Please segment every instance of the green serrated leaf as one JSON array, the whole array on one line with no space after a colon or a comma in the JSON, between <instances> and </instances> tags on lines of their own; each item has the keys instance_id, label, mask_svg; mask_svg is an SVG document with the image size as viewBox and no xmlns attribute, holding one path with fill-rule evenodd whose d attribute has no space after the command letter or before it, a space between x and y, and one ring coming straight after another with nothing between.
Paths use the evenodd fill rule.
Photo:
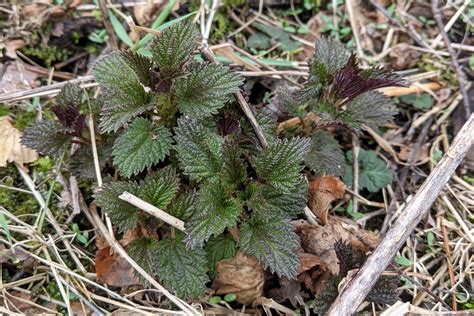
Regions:
<instances>
[{"instance_id":1,"label":"green serrated leaf","mask_svg":"<svg viewBox=\"0 0 474 316\"><path fill-rule=\"evenodd\" d=\"M93 157L92 149L88 146L81 146L78 150L74 152L69 162L69 169L73 175L86 180L92 179L96 179L96 172ZM107 162L110 157L112 150L112 145L105 143L101 143L100 146L97 146L100 170L104 168Z\"/></svg>"},{"instance_id":2,"label":"green serrated leaf","mask_svg":"<svg viewBox=\"0 0 474 316\"><path fill-rule=\"evenodd\" d=\"M42 121L31 124L24 132L21 138L21 143L27 147L35 150L44 155L59 155L64 152L67 147L70 143L71 137L62 133L61 132L61 127L59 123L55 121L48 120L46 121Z\"/></svg>"},{"instance_id":3,"label":"green serrated leaf","mask_svg":"<svg viewBox=\"0 0 474 316\"><path fill-rule=\"evenodd\" d=\"M316 176L327 174L337 176L342 176L344 173L346 164L344 154L337 140L329 133L325 131L318 131L312 135L311 142L311 149L305 157L306 164L315 172Z\"/></svg>"},{"instance_id":4,"label":"green serrated leaf","mask_svg":"<svg viewBox=\"0 0 474 316\"><path fill-rule=\"evenodd\" d=\"M188 250L182 242L166 238L158 242L157 263L157 273L159 278L163 281L164 285L172 290L183 299L196 298L203 295L206 290L206 283L209 282L207 263L205 253L202 249Z\"/></svg>"},{"instance_id":5,"label":"green serrated leaf","mask_svg":"<svg viewBox=\"0 0 474 316\"><path fill-rule=\"evenodd\" d=\"M127 251L132 258L137 262L139 266L147 272L152 275L156 274L157 270L157 264L158 244L157 240L147 237L142 237L134 240L128 245Z\"/></svg>"},{"instance_id":6,"label":"green serrated leaf","mask_svg":"<svg viewBox=\"0 0 474 316\"><path fill-rule=\"evenodd\" d=\"M310 78L323 84L328 83L339 69L344 66L349 58L349 53L343 44L331 38L322 38L316 42L314 57L309 61L310 74Z\"/></svg>"},{"instance_id":7,"label":"green serrated leaf","mask_svg":"<svg viewBox=\"0 0 474 316\"><path fill-rule=\"evenodd\" d=\"M389 98L381 93L376 91L369 91L356 97L347 104L347 109L340 114L338 118L353 128L357 129L361 128L361 124L365 124L374 129L376 129L380 126L391 121L393 117L398 111Z\"/></svg>"},{"instance_id":8,"label":"green serrated leaf","mask_svg":"<svg viewBox=\"0 0 474 316\"><path fill-rule=\"evenodd\" d=\"M181 69L185 62L189 59L195 48L199 34L195 26L190 22L184 22L180 23L177 23L164 30L161 34L154 39L150 48L154 60L161 70L172 69Z\"/></svg>"},{"instance_id":9,"label":"green serrated leaf","mask_svg":"<svg viewBox=\"0 0 474 316\"><path fill-rule=\"evenodd\" d=\"M151 65L151 61L147 58L132 52L113 52L98 61L94 66L93 73L96 79L104 89L104 104L102 108L102 114L100 126L103 132L115 131L121 127L131 119L149 109L154 105L152 95L145 91L145 86L149 84L149 72Z\"/></svg>"},{"instance_id":10,"label":"green serrated leaf","mask_svg":"<svg viewBox=\"0 0 474 316\"><path fill-rule=\"evenodd\" d=\"M62 87L56 99L56 104L61 107L63 108L67 108L68 106L73 105L77 107L78 109L81 104L83 91L78 84L73 84L69 83Z\"/></svg>"},{"instance_id":11,"label":"green serrated leaf","mask_svg":"<svg viewBox=\"0 0 474 316\"><path fill-rule=\"evenodd\" d=\"M126 131L116 139L113 149L112 154L114 158L114 163L125 176L129 177L142 171L146 168L164 160L169 154L172 147L173 140L171 132L169 129L161 125L156 126L149 120L140 117L135 119Z\"/></svg>"},{"instance_id":12,"label":"green serrated leaf","mask_svg":"<svg viewBox=\"0 0 474 316\"><path fill-rule=\"evenodd\" d=\"M126 191L137 196L139 188L136 182L126 182L120 181L105 184L100 192L97 193L93 196L95 197L97 206L101 207L109 216L112 222L120 231L124 231L127 229L135 228L138 220L138 211L134 206L120 199L119 196L125 191Z\"/></svg>"},{"instance_id":13,"label":"green serrated leaf","mask_svg":"<svg viewBox=\"0 0 474 316\"><path fill-rule=\"evenodd\" d=\"M207 117L217 113L218 109L222 108L230 99L232 94L238 90L243 81L241 77L236 73L231 72L229 69L221 65L204 62L202 63L189 65L187 75L175 82L174 91L177 97L180 110L184 113L192 117L199 118Z\"/></svg>"},{"instance_id":14,"label":"green serrated leaf","mask_svg":"<svg viewBox=\"0 0 474 316\"><path fill-rule=\"evenodd\" d=\"M247 254L255 256L265 268L270 268L272 273L277 273L280 277L283 276L290 278L296 277L299 263L298 250L300 246L298 237L294 231L291 223L287 220L282 219L278 217L273 217L272 219L265 221L253 215L250 221L242 225L240 232L240 249Z\"/></svg>"},{"instance_id":15,"label":"green serrated leaf","mask_svg":"<svg viewBox=\"0 0 474 316\"><path fill-rule=\"evenodd\" d=\"M224 182L230 186L235 186L243 182L247 177L246 170L247 166L245 162L241 157L241 151L237 144L231 143L225 143L223 147L223 155L224 163L222 171L222 178Z\"/></svg>"},{"instance_id":16,"label":"green serrated leaf","mask_svg":"<svg viewBox=\"0 0 474 316\"><path fill-rule=\"evenodd\" d=\"M194 211L196 205L197 195L195 191L185 192L181 193L175 197L169 206L166 210L169 214L178 218L184 221L187 221Z\"/></svg>"},{"instance_id":17,"label":"green serrated leaf","mask_svg":"<svg viewBox=\"0 0 474 316\"><path fill-rule=\"evenodd\" d=\"M185 240L187 247L192 248L203 245L211 236L216 236L224 232L226 228L235 226L242 211L242 206L239 201L232 197L223 189L222 184L216 181L207 184L202 187L199 192L198 200L196 209L191 217L186 224L186 236Z\"/></svg>"},{"instance_id":18,"label":"green serrated leaf","mask_svg":"<svg viewBox=\"0 0 474 316\"><path fill-rule=\"evenodd\" d=\"M150 176L147 176L140 184L140 188L139 197L160 209L166 209L170 202L174 199L178 192L180 184L180 180L175 171L171 166L169 166Z\"/></svg>"},{"instance_id":19,"label":"green serrated leaf","mask_svg":"<svg viewBox=\"0 0 474 316\"><path fill-rule=\"evenodd\" d=\"M199 122L188 117L183 117L178 120L178 125L175 129L175 137L176 143L175 148L178 154L178 158L181 166L184 169L184 173L192 179L200 181L214 177L221 171L223 164L222 150L223 142L223 138L211 131Z\"/></svg>"},{"instance_id":20,"label":"green serrated leaf","mask_svg":"<svg viewBox=\"0 0 474 316\"><path fill-rule=\"evenodd\" d=\"M251 209L259 213L259 216L263 219L267 219L276 216L283 218L294 218L301 213L306 205L308 186L302 178L292 189L282 192L269 185L257 185L257 190L247 203Z\"/></svg>"},{"instance_id":21,"label":"green serrated leaf","mask_svg":"<svg viewBox=\"0 0 474 316\"><path fill-rule=\"evenodd\" d=\"M259 178L263 179L269 184L279 189L286 190L290 190L294 188L300 180L300 176L299 172L304 168L301 164L303 158L308 152L310 148L310 139L297 137L289 140L287 139L278 139L266 149L262 150L260 154L254 159L254 164Z\"/></svg>"},{"instance_id":22,"label":"green serrated leaf","mask_svg":"<svg viewBox=\"0 0 474 316\"><path fill-rule=\"evenodd\" d=\"M363 149L360 149L359 156L360 168L359 173L359 189L366 189L370 192L377 192L392 182L392 175L390 171L386 166L385 162L381 159L379 159L374 151L367 151ZM343 181L348 185L352 185L352 167L347 166ZM348 161L352 163L352 150L346 153Z\"/></svg>"},{"instance_id":23,"label":"green serrated leaf","mask_svg":"<svg viewBox=\"0 0 474 316\"><path fill-rule=\"evenodd\" d=\"M228 259L233 258L236 253L236 244L234 240L231 236L222 235L215 238L211 238L207 243L204 248L206 253L209 267L209 274L211 278L215 278L217 274L216 265L220 260Z\"/></svg>"}]
</instances>

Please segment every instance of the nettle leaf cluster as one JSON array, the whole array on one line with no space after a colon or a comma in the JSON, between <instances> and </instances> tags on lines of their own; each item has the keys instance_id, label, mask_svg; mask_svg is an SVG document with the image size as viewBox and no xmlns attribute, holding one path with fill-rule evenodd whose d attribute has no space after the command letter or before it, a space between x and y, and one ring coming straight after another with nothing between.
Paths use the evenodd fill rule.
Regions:
<instances>
[{"instance_id":1,"label":"nettle leaf cluster","mask_svg":"<svg viewBox=\"0 0 474 316\"><path fill-rule=\"evenodd\" d=\"M216 262L231 258L239 251L256 257L263 266L276 275L292 278L297 276L299 240L290 222L301 214L307 202L307 184L302 174L304 160L316 173L339 175L344 156L338 144L328 132L317 132L310 138L295 137L280 139L276 132L276 119L265 109L252 109L269 145L263 149L247 119L236 105L233 95L243 83L243 78L221 65L201 61L194 55L199 38L197 29L192 23L182 22L166 28L150 45L151 58L129 51L112 52L95 63L93 73L101 88L99 100L90 100L77 86L65 85L52 109L57 119L40 121L25 131L22 143L48 155L68 154L66 149L74 143L69 169L83 178L94 178L95 172L92 156L91 141L86 119L87 109L92 109L94 115L100 118L97 128L101 133L96 136L99 164L107 181L95 197L97 205L108 214L116 228L122 232L134 228L139 236L128 247L128 252L140 265L178 295L184 298L194 298L205 294L207 283L216 276ZM373 126L387 121L394 112L387 98L371 90L377 87L398 84L398 77L378 68L362 70L340 44L326 40L317 43L315 56L310 65L310 77L304 88L287 94L289 109L298 114L313 110L327 122L358 128L364 123ZM118 197L124 192L128 192L185 222L185 232L179 231Z\"/></svg>"},{"instance_id":2,"label":"nettle leaf cluster","mask_svg":"<svg viewBox=\"0 0 474 316\"><path fill-rule=\"evenodd\" d=\"M329 38L317 41L314 56L309 63L309 77L303 88L296 90L285 89L280 92L279 96L289 114L295 116L302 116L312 112L317 116L312 133L312 150L305 158L306 164L317 174L331 174L340 176L344 174L345 157L337 142L332 135L323 129L328 126L340 126L356 132L364 127L365 125L376 130L382 125L391 121L397 110L390 98L375 90L377 89L390 86L405 86L406 84L399 76L390 70L379 67L361 68L354 55L349 52L342 43Z\"/></svg>"}]
</instances>

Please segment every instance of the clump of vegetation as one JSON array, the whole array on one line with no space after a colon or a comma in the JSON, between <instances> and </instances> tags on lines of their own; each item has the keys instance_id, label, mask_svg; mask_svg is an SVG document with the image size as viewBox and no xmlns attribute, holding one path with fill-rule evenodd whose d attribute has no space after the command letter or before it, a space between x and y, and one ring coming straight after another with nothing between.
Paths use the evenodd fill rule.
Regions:
<instances>
[{"instance_id":1,"label":"clump of vegetation","mask_svg":"<svg viewBox=\"0 0 474 316\"><path fill-rule=\"evenodd\" d=\"M121 232L137 228L139 237L129 245L128 252L146 270L183 298L200 297L206 292L206 285L216 274L216 262L233 257L237 251L256 257L263 266L278 275L292 278L297 276L299 240L290 222L301 214L306 204L307 185L302 174L304 160L318 174L339 174L338 162L345 157L330 134L314 133L312 140L304 137L279 138L276 132L276 121L268 111L252 109L270 145L263 149L254 131L241 111L236 107L233 95L244 82L240 76L223 66L207 62L196 62L193 57L199 32L188 22L172 25L150 44L151 59L130 51L113 52L96 63L93 73L103 89L101 100L91 100L76 86L68 85L62 90L53 109L58 120L46 120L35 124L25 131L22 143L47 155L69 155L67 149L73 143L75 148L69 163L70 171L86 179L94 178L91 139L86 120L87 111L92 110L100 119L99 129L102 134L96 135L99 163L103 173L115 174L95 196L97 205L109 215L116 228ZM384 86L401 84L399 78L390 72L376 68L361 71L353 55L348 54L341 44L323 39L316 46L316 54L310 65L310 78L302 90L285 93L288 111L299 115L313 110L321 119L322 125L337 124L352 129L358 129L364 124L375 127L389 120L395 112L387 98L372 90ZM119 198L123 192L128 192L185 222L185 231L180 231Z\"/></svg>"}]
</instances>

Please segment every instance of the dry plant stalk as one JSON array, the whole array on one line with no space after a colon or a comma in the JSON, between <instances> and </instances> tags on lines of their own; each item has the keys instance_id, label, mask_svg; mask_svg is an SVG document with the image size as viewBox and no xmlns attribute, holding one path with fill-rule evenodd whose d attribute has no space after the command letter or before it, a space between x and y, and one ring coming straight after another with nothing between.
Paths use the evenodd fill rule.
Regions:
<instances>
[{"instance_id":1,"label":"dry plant stalk","mask_svg":"<svg viewBox=\"0 0 474 316\"><path fill-rule=\"evenodd\" d=\"M329 310L328 315L351 315L356 312L358 307L363 301L372 288L379 277L391 261L393 257L403 244L417 225L424 215L425 211L429 209L462 160L473 143L474 127L474 115L472 115L457 135L449 149L432 172L419 189L417 193L412 200L407 203L402 215L392 227L373 253L367 260L364 265L339 295Z\"/></svg>"}]
</instances>

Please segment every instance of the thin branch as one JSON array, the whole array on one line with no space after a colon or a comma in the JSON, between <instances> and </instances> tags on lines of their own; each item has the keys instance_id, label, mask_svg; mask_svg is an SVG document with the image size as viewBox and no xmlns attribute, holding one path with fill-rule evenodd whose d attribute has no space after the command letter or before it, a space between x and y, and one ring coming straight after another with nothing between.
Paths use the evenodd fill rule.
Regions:
<instances>
[{"instance_id":1,"label":"thin branch","mask_svg":"<svg viewBox=\"0 0 474 316\"><path fill-rule=\"evenodd\" d=\"M119 197L120 199L129 203L148 213L157 218L182 231L185 231L185 223L179 219L162 210L143 200L130 193L125 191Z\"/></svg>"},{"instance_id":2,"label":"thin branch","mask_svg":"<svg viewBox=\"0 0 474 316\"><path fill-rule=\"evenodd\" d=\"M188 315L199 315L200 313L195 309L177 297L173 295L167 290L133 260L118 242L117 240L108 233L107 229L101 220L97 212L95 205L91 205L90 210L96 226L99 230L100 234L104 237L109 245L134 268L137 272L143 276L146 281L147 281L156 288L168 298L172 302L183 311Z\"/></svg>"},{"instance_id":3,"label":"thin branch","mask_svg":"<svg viewBox=\"0 0 474 316\"><path fill-rule=\"evenodd\" d=\"M341 292L329 310L328 315L332 316L339 315L351 315L356 312L358 307L363 301L387 266L389 265L397 251L398 251L423 217L424 213L429 209L434 202L449 179L451 177L473 143L474 127L474 115L472 115L457 135L449 149L433 171L420 188L415 196L406 205L402 215L388 232L379 245L355 276Z\"/></svg>"},{"instance_id":4,"label":"thin branch","mask_svg":"<svg viewBox=\"0 0 474 316\"><path fill-rule=\"evenodd\" d=\"M449 53L451 57L451 63L453 68L457 75L460 90L463 97L464 110L465 120L470 116L470 110L469 97L467 93L466 82L466 78L464 72L462 71L456 56L456 53L451 45L451 42L445 30L442 14L439 8L439 0L432 0L431 6L432 6L433 17L437 23L440 34L445 42L446 48Z\"/></svg>"}]
</instances>

